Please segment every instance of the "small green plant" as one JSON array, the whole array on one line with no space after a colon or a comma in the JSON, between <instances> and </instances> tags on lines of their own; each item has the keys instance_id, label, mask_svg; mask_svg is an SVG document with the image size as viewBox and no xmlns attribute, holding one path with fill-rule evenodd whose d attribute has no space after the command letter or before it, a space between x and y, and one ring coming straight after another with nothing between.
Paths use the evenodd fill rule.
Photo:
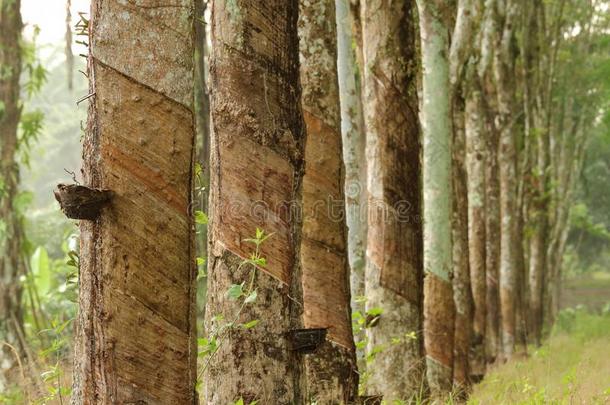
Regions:
<instances>
[{"instance_id":1,"label":"small green plant","mask_svg":"<svg viewBox=\"0 0 610 405\"><path fill-rule=\"evenodd\" d=\"M71 395L71 388L62 385L62 378L64 373L61 362L63 357L63 351L68 347L68 340L64 332L66 328L72 321L72 319L62 322L55 319L51 321L51 328L42 330L38 333L48 335L51 339L50 346L40 352L41 359L50 359L50 365L42 372L40 376L45 385L48 394L34 401L34 404L44 404L50 401L56 400L62 405L65 399Z\"/></svg>"},{"instance_id":2,"label":"small green plant","mask_svg":"<svg viewBox=\"0 0 610 405\"><path fill-rule=\"evenodd\" d=\"M254 245L254 249L251 253L249 258L242 261L238 267L237 272L244 266L250 266L248 279L243 281L239 284L233 284L227 289L226 294L229 299L240 303L239 307L236 313L227 321L225 316L221 314L214 315L211 320L212 327L207 336L198 339L198 356L203 358L204 362L198 373L196 385L196 389L200 388L202 384L201 378L213 358L227 338L230 332L238 328L245 330L251 329L255 327L260 323L260 319L254 319L239 323L239 320L245 307L252 304L257 300L258 294L254 285L255 283L257 268L266 266L267 262L261 253L261 247L264 242L274 234L267 234L261 229L257 228L254 237L243 240ZM244 404L243 399L240 398L235 404ZM249 405L256 404L258 401L253 401Z\"/></svg>"}]
</instances>

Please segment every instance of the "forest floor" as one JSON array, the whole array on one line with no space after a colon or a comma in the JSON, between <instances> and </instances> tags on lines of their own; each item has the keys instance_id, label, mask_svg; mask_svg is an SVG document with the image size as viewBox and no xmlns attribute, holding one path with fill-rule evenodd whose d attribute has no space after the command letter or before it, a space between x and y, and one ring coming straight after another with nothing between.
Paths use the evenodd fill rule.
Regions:
<instances>
[{"instance_id":1,"label":"forest floor","mask_svg":"<svg viewBox=\"0 0 610 405\"><path fill-rule=\"evenodd\" d=\"M528 356L497 367L486 376L483 382L475 386L468 404L526 404L530 405L557 404L610 404L610 357L607 352L610 347L610 276L601 274L573 280L566 282L562 300L564 308L560 314L547 342L541 347L530 352Z\"/></svg>"}]
</instances>

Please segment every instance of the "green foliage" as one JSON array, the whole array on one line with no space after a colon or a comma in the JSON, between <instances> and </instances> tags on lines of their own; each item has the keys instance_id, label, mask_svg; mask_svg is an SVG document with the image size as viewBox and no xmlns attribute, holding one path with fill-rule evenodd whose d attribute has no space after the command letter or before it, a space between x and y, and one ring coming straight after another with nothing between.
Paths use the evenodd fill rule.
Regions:
<instances>
[{"instance_id":1,"label":"green foliage","mask_svg":"<svg viewBox=\"0 0 610 405\"><path fill-rule=\"evenodd\" d=\"M211 318L211 327L207 334L207 337L198 339L198 357L204 358L204 362L199 370L196 385L196 389L200 389L202 384L201 378L213 357L226 339L231 331L236 329L247 330L254 328L260 323L260 319L254 319L244 322L239 321L242 313L246 306L250 305L256 302L258 295L254 285L257 267L261 267L266 265L266 259L262 257L260 249L263 243L274 234L267 234L261 229L257 228L254 237L246 239L243 241L253 244L255 248L248 259L243 260L238 267L237 272L244 266L250 266L249 277L249 281L244 280L239 284L233 284L226 290L226 295L231 301L235 301L240 304L237 311L230 321L226 321L225 314L217 314ZM237 403L243 403L243 399L239 399ZM256 404L257 400L249 403Z\"/></svg>"},{"instance_id":2,"label":"green foliage","mask_svg":"<svg viewBox=\"0 0 610 405\"><path fill-rule=\"evenodd\" d=\"M47 252L44 247L39 246L35 251L30 260L34 282L37 292L42 295L46 295L51 289L52 275Z\"/></svg>"},{"instance_id":3,"label":"green foliage","mask_svg":"<svg viewBox=\"0 0 610 405\"><path fill-rule=\"evenodd\" d=\"M40 33L40 29L38 26L34 26L34 34L31 41L23 41L21 45L22 50L23 68L26 75L26 79L22 86L26 93L28 98L31 98L32 96L40 91L47 80L48 73L38 56L37 49L37 39Z\"/></svg>"},{"instance_id":4,"label":"green foliage","mask_svg":"<svg viewBox=\"0 0 610 405\"><path fill-rule=\"evenodd\" d=\"M44 114L39 110L35 110L33 111L22 113L20 124L20 133L18 139L18 149L21 153L22 163L29 168L30 162L30 155L29 151L32 143L37 141L40 134L43 128Z\"/></svg>"}]
</instances>

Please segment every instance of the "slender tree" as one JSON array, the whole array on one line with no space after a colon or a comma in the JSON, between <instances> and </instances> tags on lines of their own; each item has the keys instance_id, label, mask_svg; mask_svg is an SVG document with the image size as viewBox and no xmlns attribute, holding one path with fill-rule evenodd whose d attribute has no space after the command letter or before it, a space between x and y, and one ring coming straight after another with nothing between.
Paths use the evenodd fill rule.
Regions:
<instances>
[{"instance_id":1,"label":"slender tree","mask_svg":"<svg viewBox=\"0 0 610 405\"><path fill-rule=\"evenodd\" d=\"M5 388L10 379L9 374L24 354L23 342L19 338L22 327L23 312L21 306L22 289L19 279L23 273L21 220L13 203L18 193L19 169L17 160L18 140L17 133L21 115L20 92L21 57L21 32L23 27L20 10L21 0L0 2L0 72L0 144L0 349L2 360L0 364L0 389Z\"/></svg>"},{"instance_id":2,"label":"slender tree","mask_svg":"<svg viewBox=\"0 0 610 405\"><path fill-rule=\"evenodd\" d=\"M484 361L481 351L484 347L487 324L487 291L486 268L486 206L485 173L487 153L487 146L485 140L485 114L483 110L482 90L477 73L471 71L469 75L468 90L466 97L466 161L468 176L468 234L470 271L474 305L473 322L473 342L477 355L476 374L480 374Z\"/></svg>"},{"instance_id":3,"label":"slender tree","mask_svg":"<svg viewBox=\"0 0 610 405\"><path fill-rule=\"evenodd\" d=\"M90 6L88 71L90 91L88 124L83 149L83 176L86 187L110 190L112 196L109 205L94 219L81 221L79 314L76 323L74 366L73 404L111 403L194 403L196 372L194 285L193 226L190 214L194 135L192 82L193 78L193 1L181 0L178 7L160 9L121 2L94 0Z\"/></svg>"},{"instance_id":4,"label":"slender tree","mask_svg":"<svg viewBox=\"0 0 610 405\"><path fill-rule=\"evenodd\" d=\"M303 232L301 242L301 255L304 313L303 325L308 328L328 327L327 341L312 355L305 357L308 385L307 397L310 402L329 403L347 403L353 400L357 390L357 380L355 350L351 325L349 267L347 247L347 232L344 207L345 203L343 185L344 172L342 156L341 118L337 69L337 36L334 0L312 1L300 0L298 29L300 42L300 74L302 89L302 105L307 133L305 152L305 175L303 179Z\"/></svg>"},{"instance_id":5,"label":"slender tree","mask_svg":"<svg viewBox=\"0 0 610 405\"><path fill-rule=\"evenodd\" d=\"M510 359L514 351L516 314L515 310L517 285L516 260L516 244L521 242L516 238L516 196L516 144L514 108L515 89L514 76L515 54L512 45L517 22L518 3L514 1L507 1L498 7L496 14L496 51L494 55L494 75L497 98L498 122L500 141L498 154L500 182L501 231L500 281L501 335L501 354L503 359Z\"/></svg>"},{"instance_id":6,"label":"slender tree","mask_svg":"<svg viewBox=\"0 0 610 405\"><path fill-rule=\"evenodd\" d=\"M71 0L66 0L66 4L65 33L65 51L66 63L67 77L68 89L73 90L74 57L72 49L72 27L71 4Z\"/></svg>"},{"instance_id":7,"label":"slender tree","mask_svg":"<svg viewBox=\"0 0 610 405\"><path fill-rule=\"evenodd\" d=\"M470 283L468 233L468 202L467 183L465 161L466 143L464 123L465 114L463 97L459 96L454 101L453 148L453 203L452 234L453 250L452 254L453 262L453 294L456 312L455 320L454 355L454 371L453 378L456 391L466 391L470 383L469 350L470 350L473 308L473 297Z\"/></svg>"},{"instance_id":8,"label":"slender tree","mask_svg":"<svg viewBox=\"0 0 610 405\"><path fill-rule=\"evenodd\" d=\"M338 59L337 64L341 111L341 127L343 146L343 158L345 166L345 183L346 221L348 229L348 253L350 269L352 308L362 310L356 299L365 295L364 282L367 226L366 215L367 210L366 179L365 135L361 96L361 90L357 83L356 56L353 47L354 39L352 33L353 19L349 11L349 0L336 0L337 39Z\"/></svg>"},{"instance_id":9,"label":"slender tree","mask_svg":"<svg viewBox=\"0 0 610 405\"><path fill-rule=\"evenodd\" d=\"M468 232L468 192L466 166L466 114L465 95L468 84L465 78L466 74L465 63L473 49L472 44L478 27L481 4L478 0L462 0L457 3L455 23L451 43L449 58L450 83L452 87L453 101L453 148L452 152L453 186L453 219L452 223L453 263L453 293L456 311L455 322L454 355L454 373L453 378L456 391L466 392L470 383L469 353L470 349L473 307L473 300L470 277Z\"/></svg>"},{"instance_id":10,"label":"slender tree","mask_svg":"<svg viewBox=\"0 0 610 405\"><path fill-rule=\"evenodd\" d=\"M366 138L368 209L367 262L365 281L367 312L374 318L381 309L380 317L367 328L367 351L371 357L366 390L372 395L382 395L386 401L409 399L421 389L424 376L424 366L421 335L422 321L422 260L421 199L420 132L418 122L418 101L416 87L418 70L416 45L416 23L414 3L407 0L388 3L379 0L361 1L362 13L364 72L364 114L367 133Z\"/></svg>"},{"instance_id":11,"label":"slender tree","mask_svg":"<svg viewBox=\"0 0 610 405\"><path fill-rule=\"evenodd\" d=\"M473 373L481 377L485 374L486 363L494 363L500 344L500 335L499 316L500 312L499 295L500 230L500 192L498 158L499 135L495 125L496 98L491 69L495 47L493 41L495 33L495 16L496 0L485 0L481 32L480 59L477 65L478 76L476 79L480 87L482 96L483 136L486 141L483 146L487 152L484 176L485 186L485 286L479 285L473 291L475 295L475 321L473 347L474 368ZM475 283L474 278L481 280L482 274L477 276L473 275L473 288ZM482 294L485 290L484 302Z\"/></svg>"},{"instance_id":12,"label":"slender tree","mask_svg":"<svg viewBox=\"0 0 610 405\"><path fill-rule=\"evenodd\" d=\"M452 184L451 155L452 148L451 89L449 83L449 46L447 12L447 5L442 2L418 0L423 68L423 99L421 117L423 137L424 257L424 336L427 364L427 379L432 397L444 397L451 391L453 375L453 355L454 321L455 312L451 280L452 274L452 242L451 238Z\"/></svg>"},{"instance_id":13,"label":"slender tree","mask_svg":"<svg viewBox=\"0 0 610 405\"><path fill-rule=\"evenodd\" d=\"M206 311L206 330L212 330L223 316L227 322L238 317L237 322L261 321L253 328L235 328L223 338L215 355L211 357L204 376L206 402L212 404L228 404L240 399L247 403L257 400L261 403L305 403L305 382L301 356L289 340L291 330L302 328L302 282L300 261L301 229L300 207L302 184L305 135L301 111L299 77L299 46L297 33L298 1L275 0L271 1L240 0L232 2L213 2L212 10L210 78L212 131L211 154L210 242L208 274L208 301ZM244 259L250 258L256 246L245 241L253 235L258 227L270 235L260 247L260 253L267 262L257 261L258 269L242 265ZM228 299L227 292L231 285L251 284L256 290L257 299L245 306L240 302Z\"/></svg>"}]
</instances>

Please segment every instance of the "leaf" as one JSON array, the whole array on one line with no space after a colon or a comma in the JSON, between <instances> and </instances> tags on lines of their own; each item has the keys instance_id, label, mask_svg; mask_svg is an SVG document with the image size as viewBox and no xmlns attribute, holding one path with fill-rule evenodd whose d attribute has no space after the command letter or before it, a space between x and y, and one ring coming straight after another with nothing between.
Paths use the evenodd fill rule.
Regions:
<instances>
[{"instance_id":1,"label":"leaf","mask_svg":"<svg viewBox=\"0 0 610 405\"><path fill-rule=\"evenodd\" d=\"M208 217L203 211L197 210L196 210L194 214L195 221L197 224L201 224L204 225L208 224Z\"/></svg>"},{"instance_id":2,"label":"leaf","mask_svg":"<svg viewBox=\"0 0 610 405\"><path fill-rule=\"evenodd\" d=\"M205 264L205 258L201 257L197 257L196 260L196 264L199 266L201 266Z\"/></svg>"},{"instance_id":3,"label":"leaf","mask_svg":"<svg viewBox=\"0 0 610 405\"><path fill-rule=\"evenodd\" d=\"M375 307L366 311L367 314L369 315L373 315L373 316L377 315L381 315L383 313L383 309L379 307Z\"/></svg>"},{"instance_id":4,"label":"leaf","mask_svg":"<svg viewBox=\"0 0 610 405\"><path fill-rule=\"evenodd\" d=\"M228 290L227 291L227 295L230 299L235 300L239 298L244 295L243 287L243 283L241 284L232 284Z\"/></svg>"},{"instance_id":5,"label":"leaf","mask_svg":"<svg viewBox=\"0 0 610 405\"><path fill-rule=\"evenodd\" d=\"M203 170L202 165L200 163L196 162L194 167L194 171L195 177L196 177L200 176Z\"/></svg>"},{"instance_id":6,"label":"leaf","mask_svg":"<svg viewBox=\"0 0 610 405\"><path fill-rule=\"evenodd\" d=\"M258 291L254 290L246 297L245 302L247 304L251 303L255 301L256 301L257 296L257 292Z\"/></svg>"},{"instance_id":7,"label":"leaf","mask_svg":"<svg viewBox=\"0 0 610 405\"><path fill-rule=\"evenodd\" d=\"M255 327L260 321L257 319L250 321L242 325L245 329L249 329Z\"/></svg>"},{"instance_id":8,"label":"leaf","mask_svg":"<svg viewBox=\"0 0 610 405\"><path fill-rule=\"evenodd\" d=\"M34 275L35 286L38 292L43 295L49 292L51 285L52 276L47 252L45 248L40 245L35 251L30 260L32 271Z\"/></svg>"}]
</instances>

